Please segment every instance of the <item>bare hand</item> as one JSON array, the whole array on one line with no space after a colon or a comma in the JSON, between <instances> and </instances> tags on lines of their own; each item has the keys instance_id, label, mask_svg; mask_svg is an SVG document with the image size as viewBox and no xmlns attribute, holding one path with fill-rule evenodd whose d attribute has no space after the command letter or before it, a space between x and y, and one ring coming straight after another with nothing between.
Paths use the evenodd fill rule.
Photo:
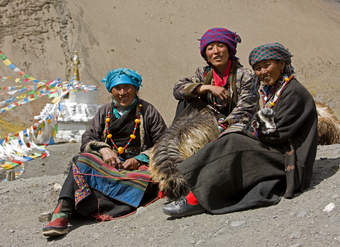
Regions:
<instances>
[{"instance_id":1,"label":"bare hand","mask_svg":"<svg viewBox=\"0 0 340 247\"><path fill-rule=\"evenodd\" d=\"M104 162L113 167L118 168L121 164L122 163L118 156L116 152L115 152L111 149L107 147L103 148L102 147L99 151L101 154Z\"/></svg>"},{"instance_id":2,"label":"bare hand","mask_svg":"<svg viewBox=\"0 0 340 247\"><path fill-rule=\"evenodd\" d=\"M211 85L201 85L197 90L199 91L196 91L200 94L206 93L207 91L211 92L211 94L218 98L222 101L227 101L229 98L228 91L223 87Z\"/></svg>"},{"instance_id":3,"label":"bare hand","mask_svg":"<svg viewBox=\"0 0 340 247\"><path fill-rule=\"evenodd\" d=\"M134 158L129 158L131 159L127 159L121 166L123 169L128 170L137 170L140 165L140 162Z\"/></svg>"}]
</instances>

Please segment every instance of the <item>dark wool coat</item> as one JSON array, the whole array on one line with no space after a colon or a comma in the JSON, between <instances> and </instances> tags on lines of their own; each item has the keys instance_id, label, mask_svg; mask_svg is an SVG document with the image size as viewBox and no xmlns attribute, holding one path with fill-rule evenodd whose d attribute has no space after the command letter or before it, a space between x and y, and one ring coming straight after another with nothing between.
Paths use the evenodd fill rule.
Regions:
<instances>
[{"instance_id":1,"label":"dark wool coat","mask_svg":"<svg viewBox=\"0 0 340 247\"><path fill-rule=\"evenodd\" d=\"M124 146L127 142L134 126L134 122L133 122L137 115L136 110L132 110L127 114L123 115L120 119L116 119L112 111L113 107L112 103L101 106L100 108L91 122L90 127L86 130L82 136L81 152L95 151L107 145L111 147L113 146L110 140L105 140L106 134L104 130L105 128L105 120L108 112L110 112L110 116L111 120L109 126L109 132L113 135L113 139L118 146ZM136 134L137 138L131 142L128 148L134 146L134 148L131 152L131 156L137 155L142 152L149 156L150 148L154 145L164 132L166 129L166 125L161 115L154 106L146 101L140 99L138 104L142 104L142 124ZM134 142L138 142L138 145L134 145Z\"/></svg>"},{"instance_id":2,"label":"dark wool coat","mask_svg":"<svg viewBox=\"0 0 340 247\"><path fill-rule=\"evenodd\" d=\"M273 204L277 203L288 187L292 192L299 192L308 187L310 183L317 146L317 113L313 99L309 92L294 78L284 89L279 100L273 108L275 112L275 120L277 127L277 131L269 136L251 137L251 132L248 128L242 133L231 133L222 135L215 141L208 144L194 155L178 165L178 169L185 179L201 205L210 213L219 214Z\"/></svg>"},{"instance_id":3,"label":"dark wool coat","mask_svg":"<svg viewBox=\"0 0 340 247\"><path fill-rule=\"evenodd\" d=\"M137 115L137 107L118 119L114 117L112 103L104 105L98 110L89 127L84 133L82 137L81 152L92 153L100 155L98 151L103 147L110 147L115 150L110 139L106 140L105 121L108 111L110 114L109 133L112 134L114 140L117 146L124 146L128 142L134 128L134 121ZM127 159L133 157L143 162L148 162L144 159L138 159L140 152L148 156L150 150L157 141L163 134L166 129L166 125L162 117L153 105L141 99L137 104L142 104L141 118L141 122L135 134L136 138L130 143L121 158ZM106 214L114 217L126 214L136 209L131 206L113 199L108 196L108 191L113 191L117 184L109 180L105 180L102 184L97 181L93 182L91 189L91 194L82 199L77 205L77 212L85 216L91 215L93 212L106 211ZM75 191L80 189L74 178L73 170L70 169L59 196L60 199L68 198L75 201ZM144 205L156 196L157 189L150 182L147 189L144 193L141 205ZM77 163L78 159L78 155L73 158L73 162ZM124 194L124 189L119 195Z\"/></svg>"}]
</instances>

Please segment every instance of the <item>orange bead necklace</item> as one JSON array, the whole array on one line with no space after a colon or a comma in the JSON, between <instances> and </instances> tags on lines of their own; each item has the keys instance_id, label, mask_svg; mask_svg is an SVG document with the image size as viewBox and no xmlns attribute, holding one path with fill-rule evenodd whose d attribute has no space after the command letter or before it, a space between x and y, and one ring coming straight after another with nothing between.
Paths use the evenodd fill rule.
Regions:
<instances>
[{"instance_id":1,"label":"orange bead necklace","mask_svg":"<svg viewBox=\"0 0 340 247\"><path fill-rule=\"evenodd\" d=\"M134 128L129 140L124 147L120 146L121 147L118 147L112 138L112 134L109 133L109 124L111 119L110 116L110 112L107 113L105 121L106 123L106 131L107 135L106 138L110 139L110 140L112 144L115 148L117 150L118 154L123 154L128 146L131 142L133 140L136 138L136 132L137 128L141 121L140 118L141 116L142 104L139 104L138 106L136 119L134 120L134 124L135 122Z\"/></svg>"},{"instance_id":2,"label":"orange bead necklace","mask_svg":"<svg viewBox=\"0 0 340 247\"><path fill-rule=\"evenodd\" d=\"M288 76L290 77L285 77L283 81L283 83L280 87L275 93L272 99L267 101L264 99L264 95L261 95L264 104L264 108L273 108L279 99L283 90L287 85L294 77L293 75Z\"/></svg>"}]
</instances>

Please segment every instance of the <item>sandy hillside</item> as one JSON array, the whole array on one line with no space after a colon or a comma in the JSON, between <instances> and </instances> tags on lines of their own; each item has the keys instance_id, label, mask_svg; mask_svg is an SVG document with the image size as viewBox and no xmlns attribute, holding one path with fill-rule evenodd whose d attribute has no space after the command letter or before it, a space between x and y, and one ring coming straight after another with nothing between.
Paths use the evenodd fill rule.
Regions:
<instances>
[{"instance_id":1,"label":"sandy hillside","mask_svg":"<svg viewBox=\"0 0 340 247\"><path fill-rule=\"evenodd\" d=\"M237 49L242 64L248 66L247 60L250 50L259 44L276 41L281 42L289 48L294 55L293 61L299 78L314 95L318 99L330 105L340 116L339 82L340 72L340 4L334 1L322 0L255 0L197 1L149 0L145 1L119 0L83 1L47 0L0 0L0 45L1 49L18 67L37 78L51 80L58 78L69 79L72 51L78 50L81 58L81 80L88 84L96 84L100 87L99 96L101 103L108 99L106 91L99 81L110 69L118 67L128 67L136 69L143 75L144 85L141 91L142 96L156 105L168 122L172 119L176 103L172 96L172 85L180 78L191 75L196 67L204 63L199 54L199 38L210 27L223 26L237 32L243 40ZM16 76L9 69L1 65L0 74Z\"/></svg>"}]
</instances>

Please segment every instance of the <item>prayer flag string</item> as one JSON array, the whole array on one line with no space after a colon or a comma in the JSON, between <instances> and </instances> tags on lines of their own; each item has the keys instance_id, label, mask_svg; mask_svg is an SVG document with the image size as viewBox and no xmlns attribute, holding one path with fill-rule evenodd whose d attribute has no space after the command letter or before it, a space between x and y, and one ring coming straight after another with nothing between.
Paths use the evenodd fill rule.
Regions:
<instances>
[{"instance_id":1,"label":"prayer flag string","mask_svg":"<svg viewBox=\"0 0 340 247\"><path fill-rule=\"evenodd\" d=\"M16 169L16 174L22 173L24 168L24 162L34 159L47 157L49 153L46 148L47 145L55 143L56 136L58 129L58 118L61 111L57 111L52 113L40 120L35 122L32 126L18 132L6 134L3 138L0 138L0 180L6 180L2 175L8 171ZM81 82L74 80L64 82L59 79L51 81L41 81L24 72L12 63L4 53L0 49L0 59L5 65L18 74L22 78L13 78L9 76L0 76L0 81L12 80L16 83L29 82L33 82L33 86L25 85L21 85L0 87L1 96L6 92L11 97L0 102L0 113L12 110L22 105L33 101L41 97L46 95L50 98L53 98L52 102L59 110L59 101L65 97L69 92L82 91L96 91L98 87L90 85L86 85ZM38 146L36 143L44 144Z\"/></svg>"}]
</instances>

